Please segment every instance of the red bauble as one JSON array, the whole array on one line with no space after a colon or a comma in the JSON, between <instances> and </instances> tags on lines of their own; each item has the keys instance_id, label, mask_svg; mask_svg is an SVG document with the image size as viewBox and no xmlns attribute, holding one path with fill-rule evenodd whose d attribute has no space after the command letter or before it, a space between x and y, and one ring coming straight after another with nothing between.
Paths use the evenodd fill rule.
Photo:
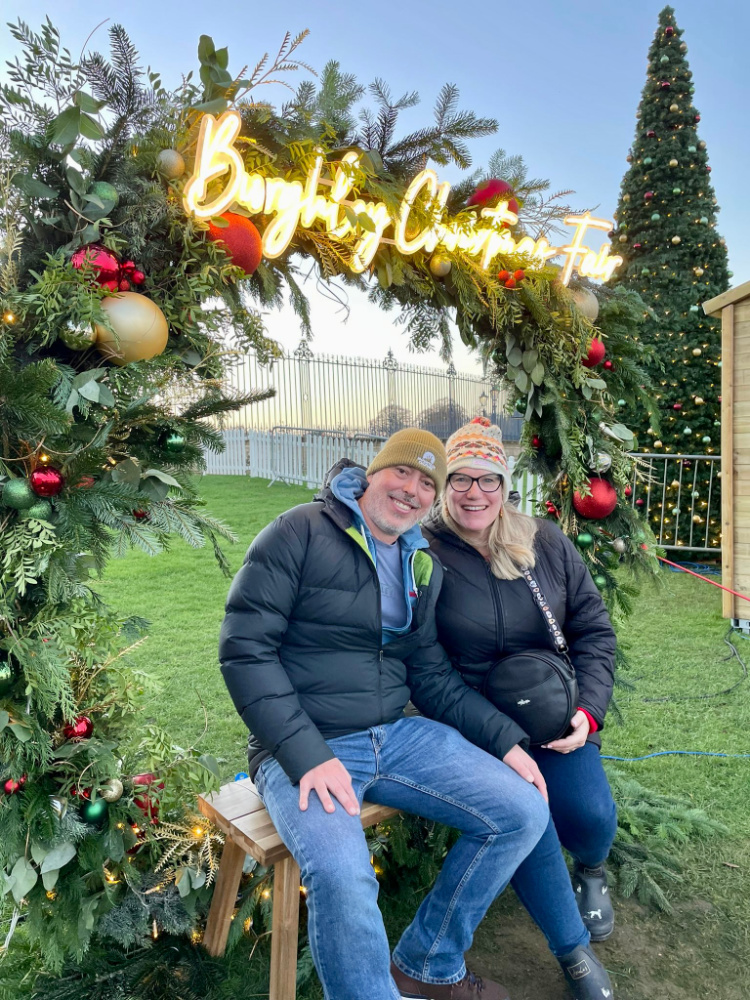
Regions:
<instances>
[{"instance_id":1,"label":"red bauble","mask_svg":"<svg viewBox=\"0 0 750 1000\"><path fill-rule=\"evenodd\" d=\"M131 277L132 282L136 285L142 285L145 281L145 273L137 269L132 272Z\"/></svg>"},{"instance_id":2,"label":"red bauble","mask_svg":"<svg viewBox=\"0 0 750 1000\"><path fill-rule=\"evenodd\" d=\"M667 37L671 37L674 33L674 28L671 26L667 26L665 29L665 34Z\"/></svg>"},{"instance_id":3,"label":"red bauble","mask_svg":"<svg viewBox=\"0 0 750 1000\"><path fill-rule=\"evenodd\" d=\"M648 191L644 193L644 198L648 200L652 199L654 196L654 192L652 191Z\"/></svg>"},{"instance_id":4,"label":"red bauble","mask_svg":"<svg viewBox=\"0 0 750 1000\"><path fill-rule=\"evenodd\" d=\"M673 409L677 411L681 410L682 408L682 404L678 402L674 404L673 405Z\"/></svg>"},{"instance_id":5,"label":"red bauble","mask_svg":"<svg viewBox=\"0 0 750 1000\"><path fill-rule=\"evenodd\" d=\"M209 223L209 238L222 245L231 263L240 268L248 275L253 274L262 260L262 244L261 237L257 229L251 221L245 217L234 213L225 213L220 217L229 224L224 227L219 227Z\"/></svg>"},{"instance_id":6,"label":"red bauble","mask_svg":"<svg viewBox=\"0 0 750 1000\"><path fill-rule=\"evenodd\" d=\"M606 360L603 364L604 369L610 370L610 371L614 369L614 365L612 361L610 360Z\"/></svg>"},{"instance_id":7,"label":"red bauble","mask_svg":"<svg viewBox=\"0 0 750 1000\"><path fill-rule=\"evenodd\" d=\"M496 202L502 199L508 199L508 206L511 211L517 211L518 206L516 201L516 208L511 207L513 188L509 183L501 179L490 179L479 186L467 201L467 206L483 206L491 202Z\"/></svg>"},{"instance_id":8,"label":"red bauble","mask_svg":"<svg viewBox=\"0 0 750 1000\"><path fill-rule=\"evenodd\" d=\"M516 280L512 277L510 277L504 282L504 286L509 289L515 288L517 284Z\"/></svg>"},{"instance_id":9,"label":"red bauble","mask_svg":"<svg viewBox=\"0 0 750 1000\"><path fill-rule=\"evenodd\" d=\"M626 486L624 490L624 495L628 498L632 496L632 489L630 486Z\"/></svg>"},{"instance_id":10,"label":"red bauble","mask_svg":"<svg viewBox=\"0 0 750 1000\"><path fill-rule=\"evenodd\" d=\"M669 90L671 87L671 83L668 81L662 81L660 85L662 90Z\"/></svg>"},{"instance_id":11,"label":"red bauble","mask_svg":"<svg viewBox=\"0 0 750 1000\"><path fill-rule=\"evenodd\" d=\"M141 509L134 509L132 512L135 519L140 521L141 520L147 520L150 515L148 511Z\"/></svg>"},{"instance_id":12,"label":"red bauble","mask_svg":"<svg viewBox=\"0 0 750 1000\"><path fill-rule=\"evenodd\" d=\"M541 444L541 440L539 436L535 435L533 435L531 443L532 443L532 447L537 448L539 448Z\"/></svg>"},{"instance_id":13,"label":"red bauble","mask_svg":"<svg viewBox=\"0 0 750 1000\"><path fill-rule=\"evenodd\" d=\"M657 135L656 134L655 130L648 130L645 135L649 138L653 138Z\"/></svg>"},{"instance_id":14,"label":"red bauble","mask_svg":"<svg viewBox=\"0 0 750 1000\"><path fill-rule=\"evenodd\" d=\"M546 506L548 514L555 517L555 518L559 518L560 512L551 500L546 501Z\"/></svg>"},{"instance_id":15,"label":"red bauble","mask_svg":"<svg viewBox=\"0 0 750 1000\"><path fill-rule=\"evenodd\" d=\"M518 269L513 273L513 277L517 282L522 281L525 277L525 271L522 269Z\"/></svg>"},{"instance_id":16,"label":"red bauble","mask_svg":"<svg viewBox=\"0 0 750 1000\"><path fill-rule=\"evenodd\" d=\"M696 114L694 118L695 122L700 122L701 118L700 114Z\"/></svg>"},{"instance_id":17,"label":"red bauble","mask_svg":"<svg viewBox=\"0 0 750 1000\"><path fill-rule=\"evenodd\" d=\"M583 517L596 520L604 518L611 514L617 505L617 495L615 489L609 481L598 477L590 477L589 482L591 494L583 497L577 490L574 494L573 505L576 511Z\"/></svg>"},{"instance_id":18,"label":"red bauble","mask_svg":"<svg viewBox=\"0 0 750 1000\"><path fill-rule=\"evenodd\" d=\"M642 499L637 499L635 502L636 506L641 507L643 506L645 501Z\"/></svg>"},{"instance_id":19,"label":"red bauble","mask_svg":"<svg viewBox=\"0 0 750 1000\"><path fill-rule=\"evenodd\" d=\"M712 167L709 165L707 165L706 168L707 172L709 172L709 174L712 170Z\"/></svg>"},{"instance_id":20,"label":"red bauble","mask_svg":"<svg viewBox=\"0 0 750 1000\"><path fill-rule=\"evenodd\" d=\"M124 292L129 291L131 287L130 282L126 279L122 279L119 283L118 288L120 292Z\"/></svg>"},{"instance_id":21,"label":"red bauble","mask_svg":"<svg viewBox=\"0 0 750 1000\"><path fill-rule=\"evenodd\" d=\"M509 271L503 269L497 273L497 277L499 281L503 282L507 280L511 276Z\"/></svg>"},{"instance_id":22,"label":"red bauble","mask_svg":"<svg viewBox=\"0 0 750 1000\"><path fill-rule=\"evenodd\" d=\"M111 292L117 292L119 289L119 281L111 280L100 283L102 287Z\"/></svg>"},{"instance_id":23,"label":"red bauble","mask_svg":"<svg viewBox=\"0 0 750 1000\"><path fill-rule=\"evenodd\" d=\"M86 489L90 488L94 485L96 481L94 477L90 475L83 475L80 479L75 485L77 489Z\"/></svg>"},{"instance_id":24,"label":"red bauble","mask_svg":"<svg viewBox=\"0 0 750 1000\"><path fill-rule=\"evenodd\" d=\"M584 367L592 368L601 363L605 357L606 349L603 343L600 339L595 338L590 342L588 352L586 356L581 362Z\"/></svg>"},{"instance_id":25,"label":"red bauble","mask_svg":"<svg viewBox=\"0 0 750 1000\"><path fill-rule=\"evenodd\" d=\"M153 788L160 791L164 788L164 781L157 781L154 773L146 772L136 775L132 778L135 794L133 801L140 811L153 823L157 823L159 809L158 802L153 800L146 790Z\"/></svg>"},{"instance_id":26,"label":"red bauble","mask_svg":"<svg viewBox=\"0 0 750 1000\"><path fill-rule=\"evenodd\" d=\"M63 734L67 739L76 741L90 738L93 732L93 723L91 719L85 715L76 719L75 722L67 725L63 729Z\"/></svg>"},{"instance_id":27,"label":"red bauble","mask_svg":"<svg viewBox=\"0 0 750 1000\"><path fill-rule=\"evenodd\" d=\"M80 269L85 266L92 268L95 279L100 285L111 282L115 282L115 290L120 278L120 261L114 253L102 245L94 243L81 247L72 255L71 262L74 268Z\"/></svg>"},{"instance_id":28,"label":"red bauble","mask_svg":"<svg viewBox=\"0 0 750 1000\"><path fill-rule=\"evenodd\" d=\"M38 496L47 497L57 496L63 489L65 481L61 472L57 469L50 466L39 467L32 472L29 478L29 482L32 489Z\"/></svg>"},{"instance_id":29,"label":"red bauble","mask_svg":"<svg viewBox=\"0 0 750 1000\"><path fill-rule=\"evenodd\" d=\"M633 249L640 249L642 246L642 244L638 242L633 244Z\"/></svg>"},{"instance_id":30,"label":"red bauble","mask_svg":"<svg viewBox=\"0 0 750 1000\"><path fill-rule=\"evenodd\" d=\"M25 784L27 779L24 774L19 780L17 780L10 778L5 781L3 786L6 794L11 795L17 793Z\"/></svg>"}]
</instances>

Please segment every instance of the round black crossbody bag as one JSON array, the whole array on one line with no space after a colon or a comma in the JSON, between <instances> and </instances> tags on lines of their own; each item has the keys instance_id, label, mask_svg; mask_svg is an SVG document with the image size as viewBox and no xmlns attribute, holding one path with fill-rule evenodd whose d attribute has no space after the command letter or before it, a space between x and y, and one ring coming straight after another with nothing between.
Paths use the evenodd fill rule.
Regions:
<instances>
[{"instance_id":1,"label":"round black crossbody bag","mask_svg":"<svg viewBox=\"0 0 750 1000\"><path fill-rule=\"evenodd\" d=\"M538 745L564 737L570 728L570 720L577 709L578 689L574 668L567 657L552 650L534 649L508 656L496 662L486 674L481 693L501 711L515 721L528 734L532 745Z\"/></svg>"},{"instance_id":2,"label":"round black crossbody bag","mask_svg":"<svg viewBox=\"0 0 750 1000\"><path fill-rule=\"evenodd\" d=\"M528 569L524 569L523 574L547 626L555 649L534 649L510 655L497 661L486 674L481 693L501 711L522 727L529 736L531 745L539 745L565 736L570 728L570 721L578 707L578 689L575 670L568 656L568 648L563 634L538 584Z\"/></svg>"}]
</instances>

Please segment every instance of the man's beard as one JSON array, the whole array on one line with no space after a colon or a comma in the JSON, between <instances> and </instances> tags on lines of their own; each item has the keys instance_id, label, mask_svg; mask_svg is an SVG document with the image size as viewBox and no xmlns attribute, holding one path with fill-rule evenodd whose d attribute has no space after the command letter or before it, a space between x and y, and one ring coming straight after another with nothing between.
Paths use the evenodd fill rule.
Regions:
<instances>
[{"instance_id":1,"label":"man's beard","mask_svg":"<svg viewBox=\"0 0 750 1000\"><path fill-rule=\"evenodd\" d=\"M385 511L381 511L379 502L369 507L367 512L370 518L377 528L386 534L398 536L406 532L417 524L421 514L420 506L414 507L414 498L398 493L392 492L383 497L383 507L391 499L399 500L413 507L413 518L406 521L400 520L396 522L390 520L389 516Z\"/></svg>"}]
</instances>

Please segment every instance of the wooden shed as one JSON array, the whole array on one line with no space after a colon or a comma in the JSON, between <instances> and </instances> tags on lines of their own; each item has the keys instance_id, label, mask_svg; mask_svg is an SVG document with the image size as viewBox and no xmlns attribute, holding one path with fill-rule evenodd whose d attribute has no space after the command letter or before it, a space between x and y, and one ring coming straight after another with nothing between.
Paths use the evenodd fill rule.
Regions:
<instances>
[{"instance_id":1,"label":"wooden shed","mask_svg":"<svg viewBox=\"0 0 750 1000\"><path fill-rule=\"evenodd\" d=\"M721 318L722 341L721 418L722 581L725 586L750 596L750 282L746 282L704 303L703 309L707 315ZM750 601L723 592L723 617L747 623L750 619Z\"/></svg>"}]
</instances>

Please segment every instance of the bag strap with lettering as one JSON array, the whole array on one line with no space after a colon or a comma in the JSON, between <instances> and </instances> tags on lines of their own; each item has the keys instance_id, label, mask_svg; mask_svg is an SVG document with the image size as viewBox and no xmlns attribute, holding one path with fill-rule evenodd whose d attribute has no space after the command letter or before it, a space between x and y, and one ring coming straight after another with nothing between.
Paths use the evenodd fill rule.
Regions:
<instances>
[{"instance_id":1,"label":"bag strap with lettering","mask_svg":"<svg viewBox=\"0 0 750 1000\"><path fill-rule=\"evenodd\" d=\"M544 596L539 585L528 568L522 568L523 575L531 591L535 601L544 619L556 650L565 655L568 651L568 646L563 633L552 611L549 603Z\"/></svg>"}]
</instances>

